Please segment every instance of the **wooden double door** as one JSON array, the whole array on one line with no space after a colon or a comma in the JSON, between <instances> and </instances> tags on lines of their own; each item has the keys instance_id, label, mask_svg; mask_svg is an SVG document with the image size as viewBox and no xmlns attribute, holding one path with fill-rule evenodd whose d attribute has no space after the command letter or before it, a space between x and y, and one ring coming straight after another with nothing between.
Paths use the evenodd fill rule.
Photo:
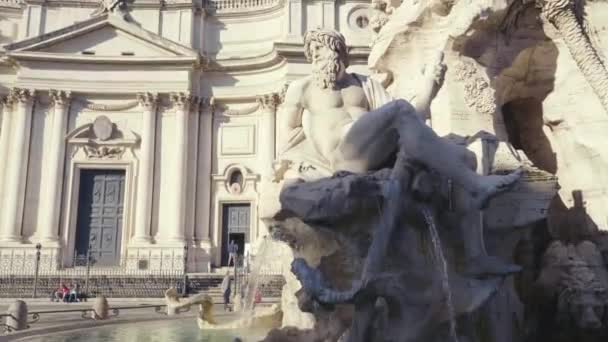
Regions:
<instances>
[{"instance_id":1,"label":"wooden double door","mask_svg":"<svg viewBox=\"0 0 608 342\"><path fill-rule=\"evenodd\" d=\"M229 253L228 252L228 245L232 240L238 247L238 254L243 256L245 248L245 244L249 242L250 228L250 204L223 204L222 223L222 237L221 260L221 266L228 266Z\"/></svg>"},{"instance_id":2,"label":"wooden double door","mask_svg":"<svg viewBox=\"0 0 608 342\"><path fill-rule=\"evenodd\" d=\"M119 264L120 259L125 191L125 170L81 170L80 181L76 238L75 244L76 256L79 260L84 259L89 252L93 263L93 264L107 266Z\"/></svg>"}]
</instances>

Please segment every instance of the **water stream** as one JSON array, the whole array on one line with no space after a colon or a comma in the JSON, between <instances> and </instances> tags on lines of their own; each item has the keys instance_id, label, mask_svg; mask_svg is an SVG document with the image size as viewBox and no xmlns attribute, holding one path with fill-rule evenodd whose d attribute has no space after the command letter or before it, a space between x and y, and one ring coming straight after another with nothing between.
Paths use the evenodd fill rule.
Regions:
<instances>
[{"instance_id":1,"label":"water stream","mask_svg":"<svg viewBox=\"0 0 608 342\"><path fill-rule=\"evenodd\" d=\"M458 336L456 330L456 322L454 309L452 301L452 295L450 287L446 260L444 256L439 236L432 213L427 207L423 207L422 211L425 220L429 228L430 235L434 250L435 257L441 276L441 282L442 290L446 297L449 320L449 327L451 340L454 342L458 342Z\"/></svg>"},{"instance_id":2,"label":"water stream","mask_svg":"<svg viewBox=\"0 0 608 342\"><path fill-rule=\"evenodd\" d=\"M250 270L247 283L242 300L243 304L242 312L245 313L253 314L254 305L256 293L260 290L260 277L263 273L263 267L272 264L272 259L273 249L271 245L272 241L268 238L263 238L259 245L256 253L250 265Z\"/></svg>"}]
</instances>

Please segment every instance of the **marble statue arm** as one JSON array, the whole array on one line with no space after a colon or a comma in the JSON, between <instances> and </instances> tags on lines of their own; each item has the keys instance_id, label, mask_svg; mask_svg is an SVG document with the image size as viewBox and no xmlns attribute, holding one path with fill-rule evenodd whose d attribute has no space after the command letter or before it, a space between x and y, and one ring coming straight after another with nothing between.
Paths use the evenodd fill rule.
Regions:
<instances>
[{"instance_id":1,"label":"marble statue arm","mask_svg":"<svg viewBox=\"0 0 608 342\"><path fill-rule=\"evenodd\" d=\"M291 149L305 139L304 132L302 126L302 118L304 107L302 101L304 90L304 84L300 81L295 81L289 85L285 95L284 101L281 107L281 114L283 117L281 130L283 132L281 139L281 146L279 150L279 155Z\"/></svg>"},{"instance_id":2,"label":"marble statue arm","mask_svg":"<svg viewBox=\"0 0 608 342\"><path fill-rule=\"evenodd\" d=\"M437 51L434 57L432 57L428 64L425 66L424 75L422 83L419 87L413 104L418 114L423 117L426 118L430 117L430 107L432 101L443 84L443 82L445 71L445 66L443 62L443 51Z\"/></svg>"}]
</instances>

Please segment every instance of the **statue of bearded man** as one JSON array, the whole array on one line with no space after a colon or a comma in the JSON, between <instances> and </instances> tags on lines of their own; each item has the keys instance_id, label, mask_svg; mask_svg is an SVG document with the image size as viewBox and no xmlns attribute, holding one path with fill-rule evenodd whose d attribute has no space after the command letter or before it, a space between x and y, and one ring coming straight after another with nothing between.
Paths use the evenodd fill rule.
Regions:
<instances>
[{"instance_id":1,"label":"statue of bearded man","mask_svg":"<svg viewBox=\"0 0 608 342\"><path fill-rule=\"evenodd\" d=\"M361 173L385 167L398 150L413 162L433 170L459 184L472 195L474 206L482 208L492 196L507 189L520 178L521 170L508 175L497 175L483 176L476 173L469 163L469 152L464 148L438 136L421 118L426 116L432 100L443 82L445 67L442 61L441 51L425 70L425 79L419 87L415 105L403 100L393 100L379 83L365 76L347 72L348 54L344 37L335 30L318 29L307 32L304 38L305 57L312 62L312 75L291 83L286 92L282 108L283 132L288 132L279 159L297 162L300 175L306 174L307 164L318 173L310 178L319 178L340 171Z\"/></svg>"}]
</instances>

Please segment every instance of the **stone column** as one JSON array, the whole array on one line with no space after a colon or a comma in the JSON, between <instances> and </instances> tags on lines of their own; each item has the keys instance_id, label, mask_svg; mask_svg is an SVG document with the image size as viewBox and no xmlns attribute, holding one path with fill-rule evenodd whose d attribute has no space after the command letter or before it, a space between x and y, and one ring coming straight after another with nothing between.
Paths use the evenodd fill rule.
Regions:
<instances>
[{"instance_id":1,"label":"stone column","mask_svg":"<svg viewBox=\"0 0 608 342\"><path fill-rule=\"evenodd\" d=\"M157 105L158 99L157 94L145 93L136 95L142 110L142 119L141 142L140 146L136 198L135 219L134 234L131 241L132 244L148 244L152 242L151 233L151 211L152 207L155 148Z\"/></svg>"},{"instance_id":2,"label":"stone column","mask_svg":"<svg viewBox=\"0 0 608 342\"><path fill-rule=\"evenodd\" d=\"M2 113L2 119L0 129L0 160L5 161L7 160L8 147L9 143L10 129L10 121L12 105L11 104L8 97L2 97L0 100L0 109ZM2 200L4 197L4 193L3 188L5 176L5 167L0 167L0 208L2 205Z\"/></svg>"},{"instance_id":3,"label":"stone column","mask_svg":"<svg viewBox=\"0 0 608 342\"><path fill-rule=\"evenodd\" d=\"M258 100L262 112L261 125L262 130L260 135L258 144L259 148L261 168L260 171L264 179L269 180L272 174L272 164L275 159L276 131L276 109L279 103L279 95L276 93L266 95L258 96Z\"/></svg>"},{"instance_id":4,"label":"stone column","mask_svg":"<svg viewBox=\"0 0 608 342\"><path fill-rule=\"evenodd\" d=\"M261 109L260 132L257 145L259 153L258 163L259 167L258 171L261 175L260 193L257 212L258 218L257 231L252 231L252 241L255 241L259 237L267 235L269 228L264 218L272 211L273 205L278 197L278 192L276 192L276 184L272 182L273 170L272 165L275 159L276 133L276 111L277 107L280 102L279 95L275 93L258 96L258 101Z\"/></svg>"},{"instance_id":5,"label":"stone column","mask_svg":"<svg viewBox=\"0 0 608 342\"><path fill-rule=\"evenodd\" d=\"M187 128L188 128L189 143L187 147L187 176L186 178L187 182L185 187L186 191L186 210L185 227L186 242L195 244L200 239L195 229L196 196L197 171L198 141L200 139L199 128L199 122L200 106L201 102L199 97L194 97L191 102L190 115Z\"/></svg>"},{"instance_id":6,"label":"stone column","mask_svg":"<svg viewBox=\"0 0 608 342\"><path fill-rule=\"evenodd\" d=\"M212 161L213 131L213 110L214 112L213 98L206 98L201 101L201 112L199 122L199 149L198 162L196 208L196 232L198 240L202 247L210 247L210 221L211 199L211 183Z\"/></svg>"},{"instance_id":7,"label":"stone column","mask_svg":"<svg viewBox=\"0 0 608 342\"><path fill-rule=\"evenodd\" d=\"M10 101L14 103L15 109L12 116L12 126L10 143L13 147L10 151L6 162L5 185L5 198L2 209L3 213L0 229L0 242L21 242L21 237L22 219L24 206L25 188L29 150L29 142L31 131L32 110L35 91L31 90L14 88L9 96L11 97Z\"/></svg>"},{"instance_id":8,"label":"stone column","mask_svg":"<svg viewBox=\"0 0 608 342\"><path fill-rule=\"evenodd\" d=\"M70 92L51 90L49 94L53 108L53 114L51 126L51 135L49 143L45 148L45 152L48 153L48 158L43 175L43 184L45 184L45 188L41 202L41 221L39 222L37 234L40 241L43 245L58 243L59 225L59 218L62 188L64 176L63 174L65 162L65 137L69 115L70 101Z\"/></svg>"},{"instance_id":9,"label":"stone column","mask_svg":"<svg viewBox=\"0 0 608 342\"><path fill-rule=\"evenodd\" d=\"M185 243L185 222L186 186L187 164L188 119L192 98L192 96L186 93L171 94L171 100L175 108L175 134L174 138L175 144L175 153L173 179L173 190L175 194L172 211L173 218L173 222L166 233L169 243L181 244Z\"/></svg>"}]
</instances>

